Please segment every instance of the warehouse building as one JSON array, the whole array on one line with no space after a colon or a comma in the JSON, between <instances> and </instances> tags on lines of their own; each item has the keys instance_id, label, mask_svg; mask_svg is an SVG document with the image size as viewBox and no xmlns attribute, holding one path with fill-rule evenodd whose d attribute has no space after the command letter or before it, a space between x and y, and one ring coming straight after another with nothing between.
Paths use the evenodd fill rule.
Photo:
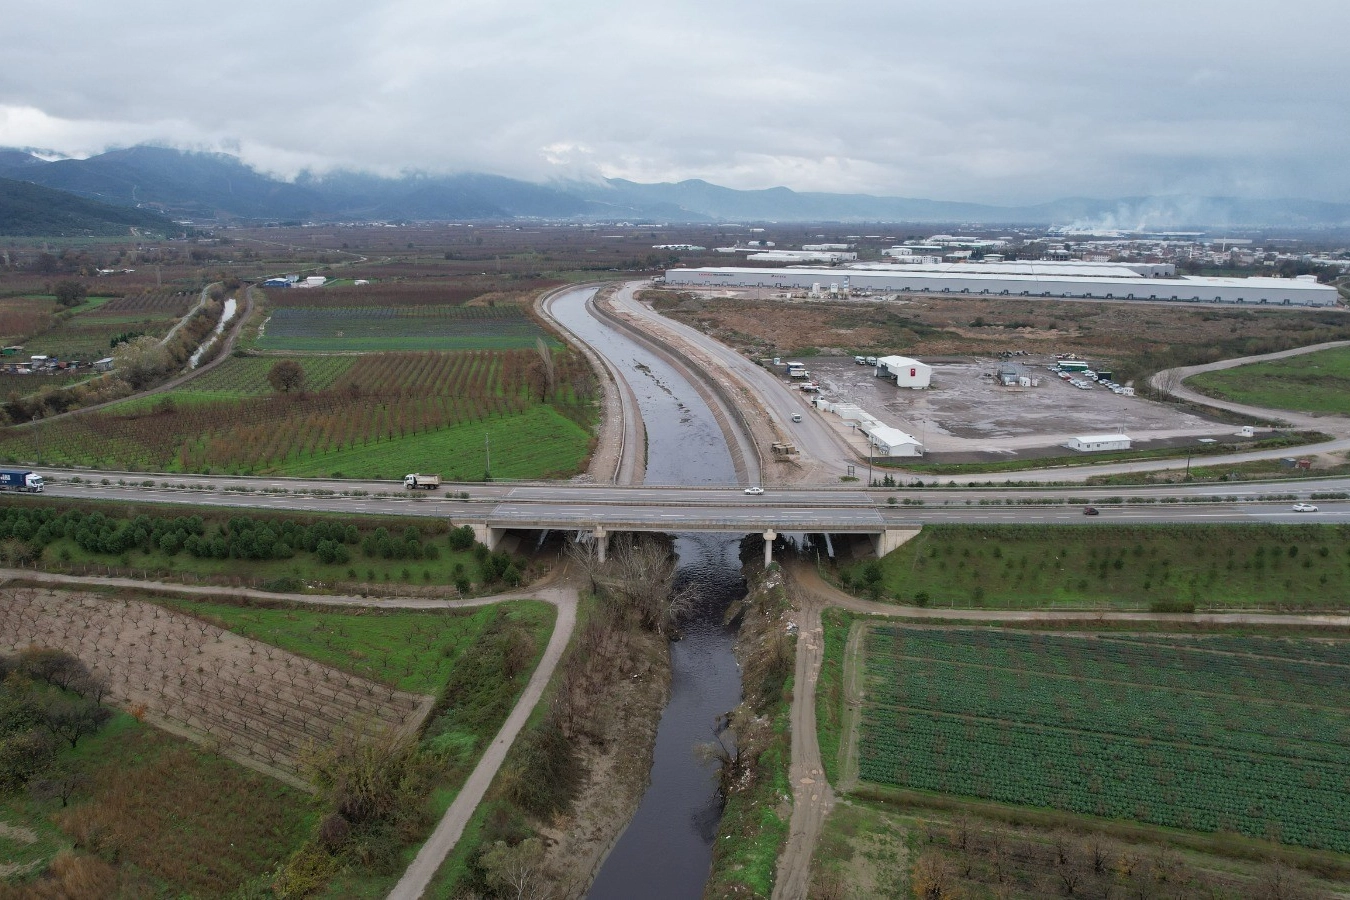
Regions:
<instances>
[{"instance_id":1,"label":"warehouse building","mask_svg":"<svg viewBox=\"0 0 1350 900\"><path fill-rule=\"evenodd\" d=\"M902 293L1121 300L1149 300L1250 305L1321 307L1336 305L1340 296L1333 286L1319 284L1311 275L1290 279L1263 277L1243 278L1212 278L1196 277L1160 278L1131 275L1102 276L1085 272L1078 274L1003 274L972 271L976 266L961 266L949 271L929 271L923 267L898 266L893 270L798 267L782 268L747 268L719 267L670 269L666 273L666 283L677 287L708 288L749 287L809 291L814 283L839 283L843 291L863 290Z\"/></svg>"},{"instance_id":2,"label":"warehouse building","mask_svg":"<svg viewBox=\"0 0 1350 900\"><path fill-rule=\"evenodd\" d=\"M884 373L895 379L897 386L914 389L924 389L930 387L933 367L911 358L900 356L885 356L877 359L877 374L880 378Z\"/></svg>"},{"instance_id":3,"label":"warehouse building","mask_svg":"<svg viewBox=\"0 0 1350 900\"><path fill-rule=\"evenodd\" d=\"M868 424L860 426L876 456L893 457L918 457L923 455L923 448L919 441L911 435L898 429L880 424Z\"/></svg>"},{"instance_id":4,"label":"warehouse building","mask_svg":"<svg viewBox=\"0 0 1350 900\"><path fill-rule=\"evenodd\" d=\"M1100 452L1126 450L1131 449L1131 438L1124 434L1101 434L1097 435L1074 436L1064 445L1070 449L1085 452Z\"/></svg>"}]
</instances>

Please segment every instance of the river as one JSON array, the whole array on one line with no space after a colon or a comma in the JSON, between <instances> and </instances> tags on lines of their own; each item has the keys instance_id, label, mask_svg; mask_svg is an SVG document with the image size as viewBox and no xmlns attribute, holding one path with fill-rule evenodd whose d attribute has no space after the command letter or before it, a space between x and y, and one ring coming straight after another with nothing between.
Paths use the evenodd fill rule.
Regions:
<instances>
[{"instance_id":1,"label":"river","mask_svg":"<svg viewBox=\"0 0 1350 900\"><path fill-rule=\"evenodd\" d=\"M678 900L701 897L710 871L713 845L721 812L716 763L700 754L699 747L714 740L717 719L741 702L740 671L733 654L735 632L721 623L727 605L745 595L737 537L703 533L675 535L677 590L692 585L698 597L692 611L680 624L682 638L670 644L672 673L671 696L658 727L650 784L634 817L603 864L588 896L594 900L628 900L635 897ZM580 289L561 296L550 306L554 317L612 363L633 387L647 431L646 484L736 484L737 476L726 441L705 401L679 371L633 340L592 317L584 306L595 289Z\"/></svg>"}]
</instances>

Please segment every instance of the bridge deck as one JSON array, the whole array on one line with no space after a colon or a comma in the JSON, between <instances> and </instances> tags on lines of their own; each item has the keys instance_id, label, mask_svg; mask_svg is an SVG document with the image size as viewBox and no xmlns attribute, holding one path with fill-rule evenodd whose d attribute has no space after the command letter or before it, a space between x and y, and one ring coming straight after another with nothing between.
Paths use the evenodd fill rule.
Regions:
<instances>
[{"instance_id":1,"label":"bridge deck","mask_svg":"<svg viewBox=\"0 0 1350 900\"><path fill-rule=\"evenodd\" d=\"M502 502L486 516L486 524L493 528L541 529L583 529L601 526L613 531L736 531L745 533L770 529L782 531L881 532L888 526L875 507L819 507L781 506L770 503L732 506L704 505L656 506L613 504L551 504Z\"/></svg>"}]
</instances>

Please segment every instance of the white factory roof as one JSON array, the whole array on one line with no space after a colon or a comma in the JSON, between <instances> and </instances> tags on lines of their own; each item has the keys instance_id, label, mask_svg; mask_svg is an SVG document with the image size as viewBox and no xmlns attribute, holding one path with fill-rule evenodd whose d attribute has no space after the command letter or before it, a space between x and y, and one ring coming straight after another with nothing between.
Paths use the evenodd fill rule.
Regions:
<instances>
[{"instance_id":1,"label":"white factory roof","mask_svg":"<svg viewBox=\"0 0 1350 900\"><path fill-rule=\"evenodd\" d=\"M929 280L941 283L955 277L976 281L1023 282L1027 284L1083 283L1086 273L1047 275L1012 274L978 271L972 266L960 266L957 272L941 272L925 271L923 267L894 266L868 270L828 267L789 267L785 268L711 267L667 270L667 277L699 273L712 277L742 278L758 277L771 285L775 278L786 276L794 278L814 278L824 282L839 282L850 277L886 276L918 283ZM1171 285L1190 289L1260 287L1290 291L1335 292L1334 288L1310 280L1263 277L1246 278L1182 276L1175 278L1139 278L1128 280L1131 288L1155 286L1159 295ZM1118 280L1124 277L1118 274L1111 277Z\"/></svg>"},{"instance_id":2,"label":"white factory roof","mask_svg":"<svg viewBox=\"0 0 1350 900\"><path fill-rule=\"evenodd\" d=\"M1085 435L1075 436L1074 440L1084 444L1101 443L1107 443L1125 441L1130 441L1131 439L1128 435L1121 433L1107 434Z\"/></svg>"},{"instance_id":3,"label":"white factory roof","mask_svg":"<svg viewBox=\"0 0 1350 900\"><path fill-rule=\"evenodd\" d=\"M952 263L885 264L869 263L854 264L846 266L850 271L889 273L902 266L905 272L930 272L951 275L1030 275L1038 277L1052 275L1099 278L1137 278L1146 277L1128 264L1116 263L1097 263L1067 260L1063 261L1037 262L1023 261L990 263L974 262Z\"/></svg>"},{"instance_id":4,"label":"white factory roof","mask_svg":"<svg viewBox=\"0 0 1350 900\"><path fill-rule=\"evenodd\" d=\"M898 367L918 365L926 365L913 358L896 355L879 357L877 361L877 366L894 366Z\"/></svg>"},{"instance_id":5,"label":"white factory roof","mask_svg":"<svg viewBox=\"0 0 1350 900\"><path fill-rule=\"evenodd\" d=\"M869 438L892 447L906 444L917 445L921 442L915 437L899 429L885 425L874 425L863 429Z\"/></svg>"}]
</instances>

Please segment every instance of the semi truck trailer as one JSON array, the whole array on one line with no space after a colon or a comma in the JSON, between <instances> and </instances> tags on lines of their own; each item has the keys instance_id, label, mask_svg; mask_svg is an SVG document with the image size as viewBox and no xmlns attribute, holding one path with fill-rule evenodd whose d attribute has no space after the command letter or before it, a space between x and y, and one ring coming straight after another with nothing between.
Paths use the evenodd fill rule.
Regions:
<instances>
[{"instance_id":1,"label":"semi truck trailer","mask_svg":"<svg viewBox=\"0 0 1350 900\"><path fill-rule=\"evenodd\" d=\"M44 492L44 482L42 476L28 470L0 470L0 490L27 492Z\"/></svg>"}]
</instances>

